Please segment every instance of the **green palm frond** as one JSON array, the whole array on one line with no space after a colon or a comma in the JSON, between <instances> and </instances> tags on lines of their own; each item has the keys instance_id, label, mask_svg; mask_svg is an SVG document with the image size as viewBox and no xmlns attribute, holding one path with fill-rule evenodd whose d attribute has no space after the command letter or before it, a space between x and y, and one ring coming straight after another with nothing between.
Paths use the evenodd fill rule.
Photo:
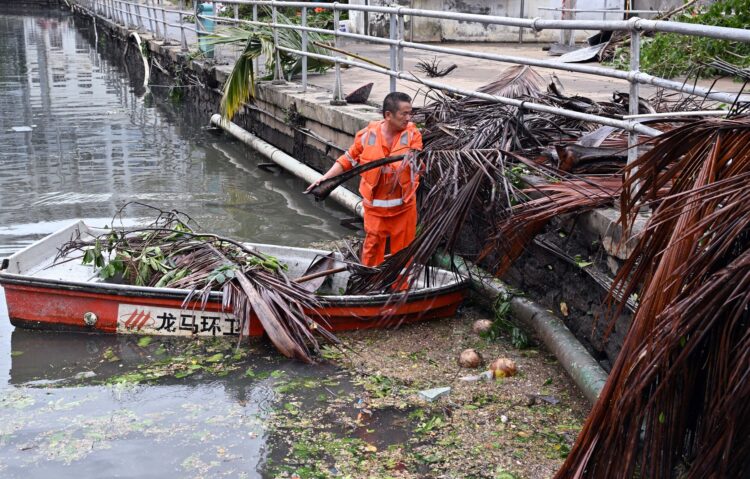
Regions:
<instances>
[{"instance_id":1,"label":"green palm frond","mask_svg":"<svg viewBox=\"0 0 750 479\"><path fill-rule=\"evenodd\" d=\"M246 42L245 49L234 65L233 69L224 86L221 108L221 115L226 120L231 120L245 101L253 97L257 72L254 71L253 60L262 56L265 58L266 72L274 72L276 59L272 27L262 26L249 29L231 28L209 38L212 44L220 44ZM302 71L302 62L300 56L280 51L279 56L282 73L285 78L290 79ZM302 50L301 32L295 30L278 28L278 42L281 47L297 50ZM308 31L308 52L329 56L330 52L327 49L314 45L313 42L324 44L330 41L330 36ZM332 66L333 62L308 57L308 71L323 72ZM286 16L278 14L278 23L293 25L295 23Z\"/></svg>"},{"instance_id":2,"label":"green palm frond","mask_svg":"<svg viewBox=\"0 0 750 479\"><path fill-rule=\"evenodd\" d=\"M253 64L253 60L259 56L262 48L262 42L256 37L251 36L247 40L246 46L236 63L225 84L220 107L222 118L226 120L231 120L242 105L247 99L254 96L255 80L255 74Z\"/></svg>"}]
</instances>

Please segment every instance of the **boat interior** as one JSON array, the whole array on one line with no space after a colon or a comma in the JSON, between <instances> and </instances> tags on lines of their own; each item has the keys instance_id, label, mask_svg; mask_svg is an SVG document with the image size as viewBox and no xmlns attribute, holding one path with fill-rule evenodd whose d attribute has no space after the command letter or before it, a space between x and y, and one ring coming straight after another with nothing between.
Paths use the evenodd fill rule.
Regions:
<instances>
[{"instance_id":1,"label":"boat interior","mask_svg":"<svg viewBox=\"0 0 750 479\"><path fill-rule=\"evenodd\" d=\"M78 236L83 240L90 240L110 230L90 227L80 220L36 242L8 258L7 268L2 272L36 278L68 282L93 284L106 282L100 277L97 268L89 264L83 264L81 254L77 251L66 257L57 258L60 249L65 243ZM247 243L247 246L263 254L276 257L279 262L287 266L286 274L292 280L306 275L311 264L315 261L332 254L334 259L341 259L341 253L321 250L273 245ZM412 285L412 290L439 288L458 283L463 279L450 272L434 268L422 272L421 278ZM329 296L343 295L350 275L348 270L327 276L324 280L318 280L317 294ZM331 268L344 266L344 262L335 261L328 263ZM107 283L123 283L108 279Z\"/></svg>"}]
</instances>

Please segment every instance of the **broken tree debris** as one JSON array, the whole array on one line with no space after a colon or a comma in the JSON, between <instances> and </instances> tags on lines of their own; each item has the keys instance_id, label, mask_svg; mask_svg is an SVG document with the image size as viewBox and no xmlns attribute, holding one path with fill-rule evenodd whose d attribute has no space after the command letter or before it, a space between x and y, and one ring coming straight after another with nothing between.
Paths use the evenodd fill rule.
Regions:
<instances>
[{"instance_id":1,"label":"broken tree debris","mask_svg":"<svg viewBox=\"0 0 750 479\"><path fill-rule=\"evenodd\" d=\"M80 250L83 262L96 266L102 278L118 280L135 285L183 289L190 290L183 304L196 300L205 305L212 291L222 291L222 307L233 312L240 322L240 339L246 330L251 314L258 318L272 342L283 355L312 363L312 352L319 349L317 338L333 344L340 344L335 336L319 324L325 319L311 314L319 304L319 300L307 286L290 280L285 273L286 266L273 257L262 254L238 242L216 235L197 231L190 224L190 218L176 211L165 212L151 207L159 212L157 218L147 226L128 230L113 228L90 241L73 237L59 252L58 259ZM316 271L329 265L324 259L312 268Z\"/></svg>"}]
</instances>

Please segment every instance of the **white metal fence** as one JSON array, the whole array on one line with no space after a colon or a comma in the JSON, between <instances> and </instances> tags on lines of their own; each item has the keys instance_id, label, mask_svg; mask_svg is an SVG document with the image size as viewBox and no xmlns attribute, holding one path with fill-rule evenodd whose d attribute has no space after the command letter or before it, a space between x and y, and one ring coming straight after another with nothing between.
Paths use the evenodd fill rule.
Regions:
<instances>
[{"instance_id":1,"label":"white metal fence","mask_svg":"<svg viewBox=\"0 0 750 479\"><path fill-rule=\"evenodd\" d=\"M638 116L639 85L651 85L731 104L737 99L736 94L711 90L686 83L653 76L640 71L640 56L641 34L648 32L674 33L750 43L750 30L634 18L627 20L556 20L537 18L529 19L415 9L398 6L372 6L317 2L254 0L227 0L220 3L233 9L233 16L203 15L196 0L192 0L192 11L157 6L150 0L140 3L122 0L76 0L78 4L97 14L130 28L147 29L165 43L171 42L170 33L178 33L182 50L189 50L186 30L197 35L206 31L202 26L205 21L239 25L263 26L272 28L277 58L280 51L302 57L301 81L304 89L307 85L307 58L316 58L331 61L335 69L332 104L344 104L341 85L340 66L345 65L366 69L390 77L390 90L395 92L397 79L415 82L429 87L488 100L533 111L552 113L620 128L630 132L630 146L636 145L638 133L654 137L660 132L641 124L638 118L616 119L487 94L417 77L403 70L404 50L411 49L588 74L624 80L630 83L629 114ZM456 21L527 28L537 31L544 29L622 31L630 33L630 71L624 71L603 67L488 53L404 40L405 17L425 17ZM385 68L346 58L337 54L325 55L308 52L308 32L331 35L337 48L340 37L390 46L389 67ZM389 38L374 37L340 30L340 14L344 11L361 11L388 15L390 21ZM333 30L312 27L307 24L308 10L321 7L333 11ZM300 51L278 45L278 29L292 29L300 32L302 43ZM300 24L278 23L277 16L278 8L300 9ZM252 20L238 19L238 8L242 5L252 5ZM259 21L258 7L265 7L271 11L271 21ZM278 62L273 81L284 83ZM188 15L194 16L194 24L184 24ZM637 156L636 148L630 148L630 160ZM216 2L200 2L215 6Z\"/></svg>"}]
</instances>

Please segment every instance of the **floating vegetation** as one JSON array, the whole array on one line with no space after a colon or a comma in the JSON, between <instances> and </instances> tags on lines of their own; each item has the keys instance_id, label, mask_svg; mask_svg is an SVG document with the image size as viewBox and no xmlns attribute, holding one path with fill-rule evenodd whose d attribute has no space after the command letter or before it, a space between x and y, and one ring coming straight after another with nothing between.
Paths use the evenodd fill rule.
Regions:
<instances>
[{"instance_id":1,"label":"floating vegetation","mask_svg":"<svg viewBox=\"0 0 750 479\"><path fill-rule=\"evenodd\" d=\"M171 378L180 379L200 373L217 377L227 376L231 372L240 370L247 365L243 361L248 355L247 350L234 348L233 342L225 339L218 339L208 340L198 339L188 343L173 355L138 365L134 370L110 377L104 381L109 384L134 384L155 381L164 378ZM111 350L104 350L103 357L106 361L111 361ZM137 344L141 346L141 340ZM252 377L257 378L258 374Z\"/></svg>"}]
</instances>

